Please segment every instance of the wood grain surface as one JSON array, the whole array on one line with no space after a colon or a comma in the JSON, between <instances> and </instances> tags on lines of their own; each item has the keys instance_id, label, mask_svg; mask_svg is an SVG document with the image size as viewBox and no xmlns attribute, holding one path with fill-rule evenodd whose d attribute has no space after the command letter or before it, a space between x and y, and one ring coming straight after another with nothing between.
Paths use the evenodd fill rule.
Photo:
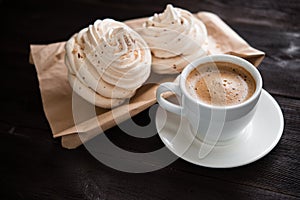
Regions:
<instances>
[{"instance_id":1,"label":"wood grain surface","mask_svg":"<svg viewBox=\"0 0 300 200\"><path fill-rule=\"evenodd\" d=\"M300 199L300 193L300 50L300 1L296 0L275 1L269 0L196 1L134 0L129 1L117 0L62 0L42 1L32 0L26 1L0 0L0 21L1 25L0 40L1 75L0 82L1 87L0 110L0 152L1 158L0 171L0 199L120 199L124 200L147 199L278 199ZM285 126L283 135L277 146L265 157L251 164L241 167L229 169L211 169L197 166L180 159L158 171L141 174L132 174L111 169L95 159L83 146L75 150L68 150L61 148L60 139L53 139L51 132L43 111L35 69L28 61L30 44L45 44L67 40L74 33L98 19L109 17L118 20L124 20L149 16L156 12L161 12L167 3L188 9L193 12L205 10L216 13L249 43L256 48L266 52L266 56L259 68L264 80L264 87L278 102L284 114ZM130 136L115 127L105 133L110 140L121 148L136 152L149 152L164 146L157 135L147 139L138 139ZM148 110L134 117L136 124L147 124L149 120Z\"/></svg>"}]
</instances>

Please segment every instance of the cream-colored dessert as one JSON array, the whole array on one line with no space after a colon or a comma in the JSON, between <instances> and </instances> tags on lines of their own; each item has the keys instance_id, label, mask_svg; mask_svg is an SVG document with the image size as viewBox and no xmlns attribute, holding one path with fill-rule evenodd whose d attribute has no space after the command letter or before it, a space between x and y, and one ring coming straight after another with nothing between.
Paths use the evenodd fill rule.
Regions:
<instances>
[{"instance_id":1,"label":"cream-colored dessert","mask_svg":"<svg viewBox=\"0 0 300 200\"><path fill-rule=\"evenodd\" d=\"M142 29L138 30L138 32L145 40L150 48L153 55L152 62L152 68L154 72L161 74L172 74L180 72L187 64L195 59L203 56L207 54L207 31L205 26L202 22L187 11L179 8L175 8L171 5L168 4L164 12L160 14L155 14L144 23Z\"/></svg>"},{"instance_id":2,"label":"cream-colored dessert","mask_svg":"<svg viewBox=\"0 0 300 200\"><path fill-rule=\"evenodd\" d=\"M110 19L98 20L93 24L71 37L66 44L66 64L68 68L69 81L74 91L83 98L99 107L110 108L120 105L127 99L133 96L138 88L146 81L150 74L151 68L151 53L146 43L140 35L123 23Z\"/></svg>"}]
</instances>

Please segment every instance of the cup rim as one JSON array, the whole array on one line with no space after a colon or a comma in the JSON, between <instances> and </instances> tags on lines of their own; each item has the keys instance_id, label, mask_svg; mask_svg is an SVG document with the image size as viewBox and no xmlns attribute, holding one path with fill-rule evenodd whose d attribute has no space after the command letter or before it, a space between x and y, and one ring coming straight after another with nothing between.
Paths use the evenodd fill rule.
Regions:
<instances>
[{"instance_id":1,"label":"cup rim","mask_svg":"<svg viewBox=\"0 0 300 200\"><path fill-rule=\"evenodd\" d=\"M246 60L242 58L236 56L223 54L218 54L214 55L211 55L199 58L193 61L186 66L182 72L180 76L180 87L183 94L193 102L206 108L210 109L225 110L223 109L230 110L231 110L243 107L248 105L258 98L261 92L262 88L262 78L259 72L255 66ZM234 64L238 65L246 70L252 75L255 80L256 84L256 88L255 91L251 97L245 101L239 104L232 105L226 106L221 106L208 104L204 102L194 98L187 92L186 85L185 81L187 77L191 72L194 69L201 64L210 63L212 62L225 62Z\"/></svg>"}]
</instances>

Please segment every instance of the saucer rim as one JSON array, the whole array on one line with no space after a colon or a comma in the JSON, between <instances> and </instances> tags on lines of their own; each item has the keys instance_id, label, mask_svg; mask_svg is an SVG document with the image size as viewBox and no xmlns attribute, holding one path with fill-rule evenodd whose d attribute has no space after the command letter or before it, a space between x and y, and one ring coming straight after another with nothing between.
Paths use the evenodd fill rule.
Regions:
<instances>
[{"instance_id":1,"label":"saucer rim","mask_svg":"<svg viewBox=\"0 0 300 200\"><path fill-rule=\"evenodd\" d=\"M277 116L279 117L279 122L280 122L278 130L272 134L276 134L276 138L273 139L273 140L263 151L258 154L251 159L247 160L246 162L236 163L221 165L220 164L216 165L208 164L201 162L198 161L187 156L186 155L186 154L192 146L201 143L201 141L193 141L192 143L186 151L181 155L178 154L174 148L174 147L169 146L168 143L163 135L157 129L158 134L161 140L168 149L177 156L182 159L193 164L204 167L211 168L233 168L242 166L247 165L256 161L260 159L265 156L273 150L280 140L282 136L284 128L284 119L282 111L278 103L277 102L266 90L262 89L262 95L266 95L267 101L271 101L273 109L276 109ZM233 142L232 146L236 145ZM156 123L156 128L157 126L157 121ZM164 109L160 107L160 108L164 110ZM217 148L219 147L215 147L213 148Z\"/></svg>"}]
</instances>

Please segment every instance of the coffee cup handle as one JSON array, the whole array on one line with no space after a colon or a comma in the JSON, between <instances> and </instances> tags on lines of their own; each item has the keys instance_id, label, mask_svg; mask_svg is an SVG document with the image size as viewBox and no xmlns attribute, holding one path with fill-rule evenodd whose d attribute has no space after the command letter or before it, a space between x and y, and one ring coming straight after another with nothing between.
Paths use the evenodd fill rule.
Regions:
<instances>
[{"instance_id":1,"label":"coffee cup handle","mask_svg":"<svg viewBox=\"0 0 300 200\"><path fill-rule=\"evenodd\" d=\"M156 92L156 98L161 107L170 112L180 115L182 114L182 106L180 106L170 102L163 97L162 94L166 92L174 92L176 95L181 96L181 90L178 84L170 82L166 82L159 85Z\"/></svg>"}]
</instances>

